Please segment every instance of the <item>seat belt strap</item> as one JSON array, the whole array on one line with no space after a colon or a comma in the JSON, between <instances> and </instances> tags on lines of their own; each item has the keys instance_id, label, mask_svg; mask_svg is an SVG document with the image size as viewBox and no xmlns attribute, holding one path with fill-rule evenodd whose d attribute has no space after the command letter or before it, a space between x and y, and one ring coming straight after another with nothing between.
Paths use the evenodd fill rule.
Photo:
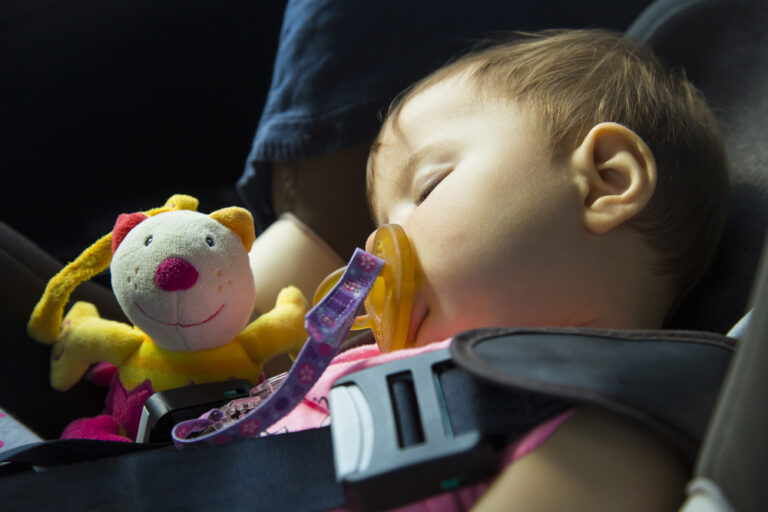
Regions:
<instances>
[{"instance_id":1,"label":"seat belt strap","mask_svg":"<svg viewBox=\"0 0 768 512\"><path fill-rule=\"evenodd\" d=\"M103 507L198 509L231 504L275 510L331 509L347 503L372 508L395 506L459 485L487 476L495 469L494 449L574 404L589 403L654 421L698 443L731 352L730 342L723 337L703 333L623 332L558 329L490 329L459 334L449 349L434 351L374 367L340 378L331 392L332 435L328 428L242 440L216 446L198 446L179 451L169 447L55 467L45 472L10 475L0 478L0 491L5 503L40 509L55 503L66 509L89 509ZM14 460L41 464L45 459L17 452ZM365 450L376 447L386 447L386 458ZM39 445L49 452L60 441ZM352 397L336 400L336 389ZM106 443L107 450L119 450L115 443ZM360 394L372 401L359 401ZM422 484L427 475L432 483Z\"/></svg>"},{"instance_id":2,"label":"seat belt strap","mask_svg":"<svg viewBox=\"0 0 768 512\"><path fill-rule=\"evenodd\" d=\"M138 453L157 449L170 444L166 443L152 445L138 443L81 439L62 439L23 445L2 453L0 461L6 466L0 465L0 473L4 467L8 473L11 465L15 466L14 470L32 467L38 467L45 468L82 462L132 453Z\"/></svg>"},{"instance_id":3,"label":"seat belt strap","mask_svg":"<svg viewBox=\"0 0 768 512\"><path fill-rule=\"evenodd\" d=\"M58 510L322 510L343 506L346 500L342 489L335 481L330 434L328 427L290 434L217 445L206 445L187 450L178 450L171 446L55 468L38 473L26 472L0 478L0 494L9 509L48 510L54 504Z\"/></svg>"},{"instance_id":4,"label":"seat belt strap","mask_svg":"<svg viewBox=\"0 0 768 512\"><path fill-rule=\"evenodd\" d=\"M225 506L271 510L325 510L351 504L360 509L382 509L396 506L484 478L496 470L497 462L494 447L518 436L567 407L568 403L539 399L533 407L525 393L489 389L488 385L450 364L448 350L424 354L434 359L409 358L395 363L409 364L414 373L431 372L436 361L440 362L438 378L447 402L439 415L445 415L445 425L452 425L457 443L444 438L437 448L453 449L469 436L475 436L479 443L466 452L449 453L448 463L460 469L460 473L445 472L447 458L423 458L425 449L442 456L424 437L424 430L444 425L430 425L419 402L423 400L424 393L412 394L387 377L403 373L403 367L378 366L358 375L358 382L375 380L395 383L379 397L398 411L415 411L415 415L393 423L393 431L407 440L385 460L380 456L371 469L384 471L383 480L364 475L362 488L337 476L333 446L349 446L351 439L334 442L329 427L230 442L222 445L202 445L183 450L167 446L145 445L141 453L114 454L141 445L90 441L79 446L90 449L80 459L95 455L103 458L84 463L73 463L66 450L78 448L69 441L58 441L41 444L10 458L17 463L29 462L50 467L47 471L21 473L0 478L0 492L6 504L22 504L30 509L44 509L52 503L63 509L146 509L159 507L184 510L215 509ZM348 423L355 418L333 415L334 428ZM414 485L407 471L419 473L419 486ZM370 480L383 494L368 493ZM61 461L51 454L65 454ZM480 466L474 465L480 453ZM348 388L351 380L340 385ZM414 466L414 458L423 460Z\"/></svg>"}]
</instances>

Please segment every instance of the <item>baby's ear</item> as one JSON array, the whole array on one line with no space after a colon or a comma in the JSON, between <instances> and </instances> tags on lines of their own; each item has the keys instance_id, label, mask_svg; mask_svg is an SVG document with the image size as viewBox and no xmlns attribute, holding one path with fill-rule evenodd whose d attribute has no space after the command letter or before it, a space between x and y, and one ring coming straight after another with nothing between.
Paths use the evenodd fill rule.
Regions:
<instances>
[{"instance_id":1,"label":"baby's ear","mask_svg":"<svg viewBox=\"0 0 768 512\"><path fill-rule=\"evenodd\" d=\"M227 207L211 213L209 216L238 234L247 252L250 250L255 239L254 221L249 211L240 207Z\"/></svg>"},{"instance_id":2,"label":"baby's ear","mask_svg":"<svg viewBox=\"0 0 768 512\"><path fill-rule=\"evenodd\" d=\"M652 196L656 185L657 175L656 163L650 150L641 137L625 126L611 122L604 122L594 126L571 156L571 163L574 169L583 204L583 224L589 231L599 234L605 233L632 218L644 208Z\"/></svg>"}]
</instances>

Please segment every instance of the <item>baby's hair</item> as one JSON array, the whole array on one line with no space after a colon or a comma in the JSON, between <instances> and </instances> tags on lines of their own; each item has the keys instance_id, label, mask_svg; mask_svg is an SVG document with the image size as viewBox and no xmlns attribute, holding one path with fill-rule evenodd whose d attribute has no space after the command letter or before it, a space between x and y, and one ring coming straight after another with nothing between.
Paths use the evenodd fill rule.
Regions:
<instances>
[{"instance_id":1,"label":"baby's hair","mask_svg":"<svg viewBox=\"0 0 768 512\"><path fill-rule=\"evenodd\" d=\"M603 30L551 30L533 34L518 34L510 40L462 56L404 91L390 106L385 123L395 123L400 111L410 98L439 82L462 74L477 88L479 101L489 96L523 102L530 106L550 136L553 155L567 155L577 147L592 127L601 122L615 122L630 128L642 138L654 155L658 173L656 189L647 206L629 222L656 253L656 272L674 279L679 291L678 302L693 288L711 263L727 216L729 191L726 156L717 123L701 93L687 79L682 71L667 71L650 50L615 33ZM369 187L373 184L369 165Z\"/></svg>"}]
</instances>

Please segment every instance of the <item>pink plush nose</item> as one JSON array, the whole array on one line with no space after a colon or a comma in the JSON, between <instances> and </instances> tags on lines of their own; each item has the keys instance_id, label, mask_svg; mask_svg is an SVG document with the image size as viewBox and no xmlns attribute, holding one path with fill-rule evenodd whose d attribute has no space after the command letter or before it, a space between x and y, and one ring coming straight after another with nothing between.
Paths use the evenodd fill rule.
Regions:
<instances>
[{"instance_id":1,"label":"pink plush nose","mask_svg":"<svg viewBox=\"0 0 768 512\"><path fill-rule=\"evenodd\" d=\"M184 259L173 257L169 257L158 266L155 276L155 283L161 289L168 292L186 290L194 286L199 276L198 272L194 266Z\"/></svg>"}]
</instances>

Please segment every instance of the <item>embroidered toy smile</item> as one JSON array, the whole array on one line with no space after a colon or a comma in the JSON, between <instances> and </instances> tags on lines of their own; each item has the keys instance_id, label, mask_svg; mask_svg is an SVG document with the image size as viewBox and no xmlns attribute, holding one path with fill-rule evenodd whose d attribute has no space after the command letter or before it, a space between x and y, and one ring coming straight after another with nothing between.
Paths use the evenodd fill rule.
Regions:
<instances>
[{"instance_id":1,"label":"embroidered toy smile","mask_svg":"<svg viewBox=\"0 0 768 512\"><path fill-rule=\"evenodd\" d=\"M199 322L194 323L168 322L163 321L155 318L144 310L138 302L134 301L134 304L140 312L144 314L149 319L154 321L165 325L185 328L189 327L193 327L205 324L216 317L224 308L225 304L223 304L210 316L204 320Z\"/></svg>"}]
</instances>

